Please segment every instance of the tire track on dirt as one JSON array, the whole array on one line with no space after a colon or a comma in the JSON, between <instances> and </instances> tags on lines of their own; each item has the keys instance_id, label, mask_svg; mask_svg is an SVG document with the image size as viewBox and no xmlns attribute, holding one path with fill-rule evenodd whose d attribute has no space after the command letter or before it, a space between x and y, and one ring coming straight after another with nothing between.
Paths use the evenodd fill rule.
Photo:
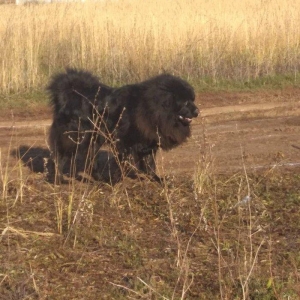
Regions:
<instances>
[{"instance_id":1,"label":"tire track on dirt","mask_svg":"<svg viewBox=\"0 0 300 300\"><path fill-rule=\"evenodd\" d=\"M276 103L251 104L231 105L227 106L204 108L201 109L201 117L207 117L217 115L232 113L239 113L255 111L265 111L280 108L290 108L296 110L300 109L300 102L294 103L290 103L284 102L280 103L276 102ZM16 129L30 127L46 127L51 125L51 118L47 119L22 121L10 120L12 121L0 121L0 129Z\"/></svg>"},{"instance_id":2,"label":"tire track on dirt","mask_svg":"<svg viewBox=\"0 0 300 300\"><path fill-rule=\"evenodd\" d=\"M163 164L168 172L178 174L187 173L191 174L201 159L206 155L211 156L211 164L216 172L235 172L243 169L241 162L242 156L248 169L257 170L279 166L282 170L288 168L299 169L300 159L300 151L294 145L300 148L300 101L283 101L275 102L253 103L211 107L202 107L201 116L193 121L192 136L188 142L172 151L163 152L163 163L158 154L158 167ZM51 118L41 118L45 116L51 116L51 114L42 114L40 120L36 119L32 120L18 116L11 120L0 121L0 130L1 144L0 149L2 153L7 153L12 149L21 150L25 147L32 156L40 158L47 148L48 129L51 124ZM7 157L3 154L3 159Z\"/></svg>"}]
</instances>

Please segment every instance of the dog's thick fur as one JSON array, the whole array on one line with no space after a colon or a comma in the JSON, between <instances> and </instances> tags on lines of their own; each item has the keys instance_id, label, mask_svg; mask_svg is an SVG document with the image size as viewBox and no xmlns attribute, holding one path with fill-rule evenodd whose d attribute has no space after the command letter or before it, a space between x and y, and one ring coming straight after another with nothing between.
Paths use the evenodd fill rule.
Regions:
<instances>
[{"instance_id":1,"label":"dog's thick fur","mask_svg":"<svg viewBox=\"0 0 300 300\"><path fill-rule=\"evenodd\" d=\"M167 74L163 74L140 83L125 86L115 90L109 97L108 103L117 103L117 107L121 106L126 108L123 113L118 127L117 136L117 148L119 153L126 154L131 153L137 168L142 171L151 175L158 180L155 170L155 155L159 146L164 150L169 150L185 142L191 133L190 123L194 117L198 117L198 109L194 103L195 97L193 88L185 81L180 78Z\"/></svg>"},{"instance_id":2,"label":"dog's thick fur","mask_svg":"<svg viewBox=\"0 0 300 300\"><path fill-rule=\"evenodd\" d=\"M198 110L194 102L195 96L193 88L185 81L180 78L167 74L160 75L143 82L114 89L103 84L94 76L88 72L68 69L67 72L54 76L48 88L54 109L53 123L50 129L50 146L55 156L60 174L66 159L79 154L86 157L91 145L94 152L99 150L105 141L106 136L114 132L113 139L116 143L116 147L118 154L118 159L122 161L127 160L129 155L132 154L136 168L148 174L152 175L154 179L159 180L155 172L155 155L159 146L164 150L169 150L183 143L191 135L190 124L192 118L198 116Z\"/></svg>"},{"instance_id":3,"label":"dog's thick fur","mask_svg":"<svg viewBox=\"0 0 300 300\"><path fill-rule=\"evenodd\" d=\"M78 157L85 161L88 155L90 159L96 155L96 151L101 147L105 140L104 136L96 134L96 128L105 123L109 124L110 120L104 120L107 118L106 107L105 98L112 93L113 89L101 83L98 78L85 71L79 71L72 69L67 69L66 73L61 73L54 76L47 89L50 93L50 98L53 109L53 121L50 129L49 140L50 148L60 176L59 180L62 179L63 167L68 159Z\"/></svg>"}]
</instances>

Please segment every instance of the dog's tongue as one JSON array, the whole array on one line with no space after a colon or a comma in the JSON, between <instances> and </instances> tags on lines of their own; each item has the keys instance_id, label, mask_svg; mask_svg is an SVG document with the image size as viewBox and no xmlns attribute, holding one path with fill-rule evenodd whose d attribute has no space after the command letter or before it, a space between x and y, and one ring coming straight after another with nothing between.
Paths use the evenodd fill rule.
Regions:
<instances>
[{"instance_id":1,"label":"dog's tongue","mask_svg":"<svg viewBox=\"0 0 300 300\"><path fill-rule=\"evenodd\" d=\"M189 123L193 120L190 118L186 118L180 115L179 114L179 119L185 122Z\"/></svg>"}]
</instances>

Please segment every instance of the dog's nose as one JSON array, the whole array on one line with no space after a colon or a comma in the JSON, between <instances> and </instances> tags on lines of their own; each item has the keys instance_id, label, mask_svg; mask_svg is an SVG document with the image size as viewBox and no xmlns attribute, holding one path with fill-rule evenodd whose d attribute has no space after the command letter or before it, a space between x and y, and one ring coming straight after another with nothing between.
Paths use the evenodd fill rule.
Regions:
<instances>
[{"instance_id":1,"label":"dog's nose","mask_svg":"<svg viewBox=\"0 0 300 300\"><path fill-rule=\"evenodd\" d=\"M198 108L194 110L193 115L195 117L197 117L199 114L199 109Z\"/></svg>"}]
</instances>

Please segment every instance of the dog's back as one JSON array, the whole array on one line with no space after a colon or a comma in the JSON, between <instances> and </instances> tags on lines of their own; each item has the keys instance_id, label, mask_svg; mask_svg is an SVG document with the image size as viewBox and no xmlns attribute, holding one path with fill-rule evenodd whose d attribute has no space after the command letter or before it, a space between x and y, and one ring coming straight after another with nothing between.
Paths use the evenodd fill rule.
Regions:
<instances>
[{"instance_id":1,"label":"dog's back","mask_svg":"<svg viewBox=\"0 0 300 300\"><path fill-rule=\"evenodd\" d=\"M97 77L86 71L71 69L67 69L65 73L60 73L54 76L47 88L47 89L50 94L50 100L54 110L54 115L58 115L61 111L68 114L78 114L87 113L86 109L82 109L86 106L90 107L91 106L88 102L98 105L105 105L100 103L100 99L104 99L114 89L101 83Z\"/></svg>"}]
</instances>

